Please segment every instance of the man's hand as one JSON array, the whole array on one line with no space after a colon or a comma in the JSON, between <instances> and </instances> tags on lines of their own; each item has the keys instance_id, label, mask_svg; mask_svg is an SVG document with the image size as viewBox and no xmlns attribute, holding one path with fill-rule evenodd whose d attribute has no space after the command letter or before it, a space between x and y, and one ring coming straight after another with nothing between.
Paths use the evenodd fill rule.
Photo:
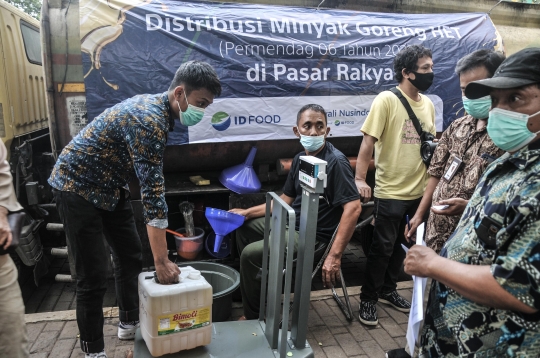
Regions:
<instances>
[{"instance_id":1,"label":"man's hand","mask_svg":"<svg viewBox=\"0 0 540 358\"><path fill-rule=\"evenodd\" d=\"M244 216L244 220L247 220L247 216L248 214L247 209L233 208L228 211L239 215L240 215Z\"/></svg>"},{"instance_id":2,"label":"man's hand","mask_svg":"<svg viewBox=\"0 0 540 358\"><path fill-rule=\"evenodd\" d=\"M7 249L11 243L12 239L12 236L11 229L8 222L7 217L8 211L4 207L0 207L0 246L4 248L5 249Z\"/></svg>"},{"instance_id":3,"label":"man's hand","mask_svg":"<svg viewBox=\"0 0 540 358\"><path fill-rule=\"evenodd\" d=\"M371 198L371 188L363 179L359 179L355 178L355 182L363 203L367 203Z\"/></svg>"},{"instance_id":4,"label":"man's hand","mask_svg":"<svg viewBox=\"0 0 540 358\"><path fill-rule=\"evenodd\" d=\"M448 199L439 201L436 205L449 205L449 207L443 210L437 210L432 207L431 210L434 213L438 215L444 215L449 216L462 215L469 201L461 198L452 198Z\"/></svg>"},{"instance_id":5,"label":"man's hand","mask_svg":"<svg viewBox=\"0 0 540 358\"><path fill-rule=\"evenodd\" d=\"M408 242L416 241L412 239L414 239L417 228L422 222L422 218L420 218L415 215L409 222L410 224L411 229L409 231L408 226L409 225L405 225L405 229L404 234Z\"/></svg>"},{"instance_id":6,"label":"man's hand","mask_svg":"<svg viewBox=\"0 0 540 358\"><path fill-rule=\"evenodd\" d=\"M322 279L324 287L327 288L335 287L338 280L340 280L341 255L337 256L338 255L331 255L329 254L325 260L322 269Z\"/></svg>"},{"instance_id":7,"label":"man's hand","mask_svg":"<svg viewBox=\"0 0 540 358\"><path fill-rule=\"evenodd\" d=\"M422 277L429 277L430 269L435 261L440 258L435 251L425 246L419 245L415 245L408 250L406 257L404 261L404 269L407 274Z\"/></svg>"},{"instance_id":8,"label":"man's hand","mask_svg":"<svg viewBox=\"0 0 540 358\"><path fill-rule=\"evenodd\" d=\"M174 263L167 259L163 262L159 263L157 262L155 263L156 273L160 284L174 284L179 282L179 278L180 270L178 266Z\"/></svg>"}]
</instances>

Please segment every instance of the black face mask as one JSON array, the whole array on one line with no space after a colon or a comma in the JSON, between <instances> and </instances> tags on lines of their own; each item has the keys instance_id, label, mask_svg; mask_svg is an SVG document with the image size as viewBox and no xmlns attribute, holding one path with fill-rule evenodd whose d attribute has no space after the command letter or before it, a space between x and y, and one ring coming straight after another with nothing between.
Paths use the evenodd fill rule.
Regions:
<instances>
[{"instance_id":1,"label":"black face mask","mask_svg":"<svg viewBox=\"0 0 540 358\"><path fill-rule=\"evenodd\" d=\"M419 73L414 71L410 71L415 75L415 79L413 80L409 78L408 80L419 90L421 91L425 91L430 88L433 82L434 78L434 74L433 72L427 73Z\"/></svg>"}]
</instances>

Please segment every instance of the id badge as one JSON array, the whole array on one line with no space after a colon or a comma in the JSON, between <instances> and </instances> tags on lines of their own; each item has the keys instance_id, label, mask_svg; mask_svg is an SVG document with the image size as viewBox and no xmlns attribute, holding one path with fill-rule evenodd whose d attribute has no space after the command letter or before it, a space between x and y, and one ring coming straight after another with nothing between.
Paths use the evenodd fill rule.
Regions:
<instances>
[{"instance_id":1,"label":"id badge","mask_svg":"<svg viewBox=\"0 0 540 358\"><path fill-rule=\"evenodd\" d=\"M453 178L462 163L462 161L459 157L455 156L453 156L451 164L446 172L443 177L447 182L450 182Z\"/></svg>"}]
</instances>

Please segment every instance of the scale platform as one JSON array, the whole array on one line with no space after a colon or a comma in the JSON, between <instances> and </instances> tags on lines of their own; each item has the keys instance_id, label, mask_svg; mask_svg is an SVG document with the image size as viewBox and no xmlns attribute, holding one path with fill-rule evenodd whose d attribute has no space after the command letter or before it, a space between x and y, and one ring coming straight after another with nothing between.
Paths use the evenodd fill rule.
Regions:
<instances>
[{"instance_id":1,"label":"scale platform","mask_svg":"<svg viewBox=\"0 0 540 358\"><path fill-rule=\"evenodd\" d=\"M185 350L172 354L160 356L166 358L235 358L251 358L255 357L260 358L272 358L279 357L279 351L271 349L265 336L263 325L257 320L250 320L246 321L237 321L219 322L213 323L212 342L208 345L199 347L189 350ZM134 354L133 358L150 358L154 357L150 354L141 334L140 329L137 329L134 344ZM293 358L310 358L314 357L312 348L307 344L305 348L301 349L291 348L291 341L288 339L288 348L287 352L291 352Z\"/></svg>"}]
</instances>

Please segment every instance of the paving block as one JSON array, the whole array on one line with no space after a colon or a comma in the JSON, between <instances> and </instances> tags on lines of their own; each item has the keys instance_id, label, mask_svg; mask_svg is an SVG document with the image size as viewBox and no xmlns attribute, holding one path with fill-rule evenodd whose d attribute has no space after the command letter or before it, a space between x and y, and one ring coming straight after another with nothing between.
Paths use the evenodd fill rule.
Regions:
<instances>
[{"instance_id":1,"label":"paving block","mask_svg":"<svg viewBox=\"0 0 540 358\"><path fill-rule=\"evenodd\" d=\"M327 357L336 358L347 358L346 354L340 346L334 346L324 347L323 345L322 349L326 355Z\"/></svg>"},{"instance_id":2,"label":"paving block","mask_svg":"<svg viewBox=\"0 0 540 358\"><path fill-rule=\"evenodd\" d=\"M328 327L324 326L319 326L311 329L311 331L313 334L317 342L322 344L322 347L330 346L334 346L338 344L336 340L334 338Z\"/></svg>"},{"instance_id":3,"label":"paving block","mask_svg":"<svg viewBox=\"0 0 540 358\"><path fill-rule=\"evenodd\" d=\"M364 341L359 343L361 348L365 352L368 357L372 358L385 357L385 352L375 340L371 340L367 341Z\"/></svg>"},{"instance_id":4,"label":"paving block","mask_svg":"<svg viewBox=\"0 0 540 358\"><path fill-rule=\"evenodd\" d=\"M130 350L133 351L133 341L131 341L131 346L117 346L115 350L114 356L109 357L111 358L125 358L127 354Z\"/></svg>"},{"instance_id":5,"label":"paving block","mask_svg":"<svg viewBox=\"0 0 540 358\"><path fill-rule=\"evenodd\" d=\"M369 333L378 344L385 350L393 349L395 348L399 348L397 344L384 329L380 328L376 328L368 331Z\"/></svg>"},{"instance_id":6,"label":"paving block","mask_svg":"<svg viewBox=\"0 0 540 358\"><path fill-rule=\"evenodd\" d=\"M104 336L117 336L118 332L118 326L116 325L105 324L103 328L103 332Z\"/></svg>"},{"instance_id":7,"label":"paving block","mask_svg":"<svg viewBox=\"0 0 540 358\"><path fill-rule=\"evenodd\" d=\"M43 331L60 331L63 329L65 322L63 321L51 321L53 322L48 322L44 328L43 327Z\"/></svg>"},{"instance_id":8,"label":"paving block","mask_svg":"<svg viewBox=\"0 0 540 358\"><path fill-rule=\"evenodd\" d=\"M334 327L329 327L330 332L334 335L338 334L349 333L349 332L346 326L338 326Z\"/></svg>"},{"instance_id":9,"label":"paving block","mask_svg":"<svg viewBox=\"0 0 540 358\"><path fill-rule=\"evenodd\" d=\"M55 343L59 333L58 331L42 331L39 335L30 349L30 353L50 352Z\"/></svg>"},{"instance_id":10,"label":"paving block","mask_svg":"<svg viewBox=\"0 0 540 358\"><path fill-rule=\"evenodd\" d=\"M405 336L401 337L398 337L394 338L400 349L401 348L405 348L407 344L407 341Z\"/></svg>"},{"instance_id":11,"label":"paving block","mask_svg":"<svg viewBox=\"0 0 540 358\"><path fill-rule=\"evenodd\" d=\"M349 332L342 334L334 334L334 338L338 341L338 343L346 354L348 356L356 355L364 353L355 339Z\"/></svg>"},{"instance_id":12,"label":"paving block","mask_svg":"<svg viewBox=\"0 0 540 358\"><path fill-rule=\"evenodd\" d=\"M53 306L53 311L57 312L58 311L64 311L69 310L70 304L71 306L71 301L58 301L54 307Z\"/></svg>"},{"instance_id":13,"label":"paving block","mask_svg":"<svg viewBox=\"0 0 540 358\"><path fill-rule=\"evenodd\" d=\"M355 324L349 327L348 328L348 329L351 334L355 339L355 340L359 342L371 340L373 339L366 328L360 323L358 322L354 322Z\"/></svg>"},{"instance_id":14,"label":"paving block","mask_svg":"<svg viewBox=\"0 0 540 358\"><path fill-rule=\"evenodd\" d=\"M78 347L76 347L72 352L70 358L85 358L85 353L81 351L82 350Z\"/></svg>"},{"instance_id":15,"label":"paving block","mask_svg":"<svg viewBox=\"0 0 540 358\"><path fill-rule=\"evenodd\" d=\"M408 314L402 313L404 312L399 311L392 307L387 305L378 305L378 308L382 308L383 309L378 309L378 311L385 311L387 316L390 316L400 325L404 323L407 324L408 322ZM383 306L385 307L380 307Z\"/></svg>"},{"instance_id":16,"label":"paving block","mask_svg":"<svg viewBox=\"0 0 540 358\"><path fill-rule=\"evenodd\" d=\"M308 316L308 329L312 327L318 326L325 325L325 324L324 320L322 320L318 313L315 310L311 309Z\"/></svg>"},{"instance_id":17,"label":"paving block","mask_svg":"<svg viewBox=\"0 0 540 358\"><path fill-rule=\"evenodd\" d=\"M391 337L394 337L405 336L406 332L401 327L392 317L382 317L384 318L379 318L379 323L388 333Z\"/></svg>"},{"instance_id":18,"label":"paving block","mask_svg":"<svg viewBox=\"0 0 540 358\"><path fill-rule=\"evenodd\" d=\"M40 352L38 353L34 353L30 354L30 358L47 358L49 354L46 352Z\"/></svg>"},{"instance_id":19,"label":"paving block","mask_svg":"<svg viewBox=\"0 0 540 358\"><path fill-rule=\"evenodd\" d=\"M57 340L50 354L50 357L59 358L70 358L71 355L73 351L74 346L76 342L76 339L60 339L58 340Z\"/></svg>"},{"instance_id":20,"label":"paving block","mask_svg":"<svg viewBox=\"0 0 540 358\"><path fill-rule=\"evenodd\" d=\"M386 310L387 308L390 309L390 306L387 305L379 302L376 306L377 310L378 318L388 317L389 315L389 314Z\"/></svg>"},{"instance_id":21,"label":"paving block","mask_svg":"<svg viewBox=\"0 0 540 358\"><path fill-rule=\"evenodd\" d=\"M59 339L72 338L76 338L79 333L79 331L78 326L76 321L67 321L64 326L59 336Z\"/></svg>"},{"instance_id":22,"label":"paving block","mask_svg":"<svg viewBox=\"0 0 540 358\"><path fill-rule=\"evenodd\" d=\"M104 337L105 349L105 351L108 357L112 357L114 356L118 340L117 336L107 336L109 337ZM134 341L129 341L132 342Z\"/></svg>"},{"instance_id":23,"label":"paving block","mask_svg":"<svg viewBox=\"0 0 540 358\"><path fill-rule=\"evenodd\" d=\"M312 338L309 338L307 339L313 351L314 355L314 357L321 358L325 358L327 357L322 348L318 343L319 343L316 339Z\"/></svg>"},{"instance_id":24,"label":"paving block","mask_svg":"<svg viewBox=\"0 0 540 358\"><path fill-rule=\"evenodd\" d=\"M26 328L27 332L28 342L34 342L42 331L46 324L46 322L40 322L36 323L30 323L26 324Z\"/></svg>"},{"instance_id":25,"label":"paving block","mask_svg":"<svg viewBox=\"0 0 540 358\"><path fill-rule=\"evenodd\" d=\"M314 301L313 300L312 305L315 311L325 322L326 324L326 320L334 315L333 311L331 310L326 301L328 300L317 300L319 301Z\"/></svg>"},{"instance_id":26,"label":"paving block","mask_svg":"<svg viewBox=\"0 0 540 358\"><path fill-rule=\"evenodd\" d=\"M58 301L58 300L60 296L58 295L49 295L47 294L44 298L36 312L51 312Z\"/></svg>"}]
</instances>

